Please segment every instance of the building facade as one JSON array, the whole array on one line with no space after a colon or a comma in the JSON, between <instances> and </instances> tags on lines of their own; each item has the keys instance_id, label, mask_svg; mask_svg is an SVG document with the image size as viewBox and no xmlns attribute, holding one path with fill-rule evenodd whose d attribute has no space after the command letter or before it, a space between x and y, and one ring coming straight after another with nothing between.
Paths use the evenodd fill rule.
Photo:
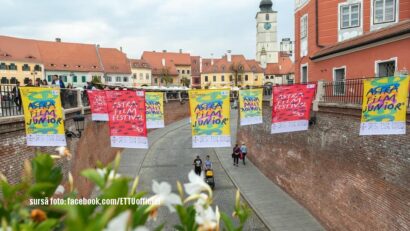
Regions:
<instances>
[{"instance_id":1,"label":"building facade","mask_svg":"<svg viewBox=\"0 0 410 231\"><path fill-rule=\"evenodd\" d=\"M202 60L200 56L191 56L191 71L192 69L191 76L191 80L192 78L191 84L191 88L197 89L201 88L201 71L202 73L201 66L201 60Z\"/></svg>"},{"instance_id":2,"label":"building facade","mask_svg":"<svg viewBox=\"0 0 410 231\"><path fill-rule=\"evenodd\" d=\"M34 83L36 79L44 79L44 66L42 62L41 56L34 40L22 39L4 36L0 36L0 84L14 84L18 81L22 84L20 85L28 84L30 79Z\"/></svg>"},{"instance_id":3,"label":"building facade","mask_svg":"<svg viewBox=\"0 0 410 231\"><path fill-rule=\"evenodd\" d=\"M98 47L98 52L104 72L104 78L105 84L110 85L120 86L127 87L132 87L133 85L131 67L129 63L129 59L127 58L126 54L119 50L115 48L104 48Z\"/></svg>"},{"instance_id":4,"label":"building facade","mask_svg":"<svg viewBox=\"0 0 410 231\"><path fill-rule=\"evenodd\" d=\"M263 85L263 70L255 60L246 60L243 55L226 55L219 59L203 59L201 64L202 68L201 77L201 89L211 88L228 88L235 87L236 82L238 87L257 87Z\"/></svg>"},{"instance_id":5,"label":"building facade","mask_svg":"<svg viewBox=\"0 0 410 231\"><path fill-rule=\"evenodd\" d=\"M132 75L131 82L132 80L132 85L136 87L147 86L151 86L152 82L152 73L150 65L145 61L140 59L130 59L130 63Z\"/></svg>"},{"instance_id":6,"label":"building facade","mask_svg":"<svg viewBox=\"0 0 410 231\"><path fill-rule=\"evenodd\" d=\"M270 64L268 64L264 74L265 74L263 82L264 85L274 85L293 84L295 81L294 68L294 64L290 58L288 53L284 52L282 54L282 51L279 55L278 59L278 63Z\"/></svg>"},{"instance_id":7,"label":"building facade","mask_svg":"<svg viewBox=\"0 0 410 231\"><path fill-rule=\"evenodd\" d=\"M399 72L406 72L410 67L410 53L402 47L410 47L410 1L406 0L351 0L347 1L331 0L326 2L315 0L297 0L295 12L295 76L297 82L305 82L323 80L342 82L347 79L369 77L391 76Z\"/></svg>"},{"instance_id":8,"label":"building facade","mask_svg":"<svg viewBox=\"0 0 410 231\"><path fill-rule=\"evenodd\" d=\"M279 52L277 41L277 12L272 10L272 5L273 5L271 0L262 0L260 3L260 10L256 16L256 26L257 30L256 39L256 61L260 63L264 69L268 63L278 63L278 50Z\"/></svg>"},{"instance_id":9,"label":"building facade","mask_svg":"<svg viewBox=\"0 0 410 231\"><path fill-rule=\"evenodd\" d=\"M281 55L286 54L291 57L293 56L294 52L294 42L289 38L283 38L281 42L280 43L280 51Z\"/></svg>"}]
</instances>

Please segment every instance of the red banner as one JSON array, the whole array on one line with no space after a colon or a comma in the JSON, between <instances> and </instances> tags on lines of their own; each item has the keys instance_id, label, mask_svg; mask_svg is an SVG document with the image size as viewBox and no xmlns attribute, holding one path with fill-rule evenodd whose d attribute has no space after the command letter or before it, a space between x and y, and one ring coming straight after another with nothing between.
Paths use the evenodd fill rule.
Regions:
<instances>
[{"instance_id":1,"label":"red banner","mask_svg":"<svg viewBox=\"0 0 410 231\"><path fill-rule=\"evenodd\" d=\"M148 144L146 122L145 95L145 91L124 91L120 90L118 91L106 91L108 109L111 144L112 147L132 148L141 148L148 149Z\"/></svg>"},{"instance_id":2,"label":"red banner","mask_svg":"<svg viewBox=\"0 0 410 231\"><path fill-rule=\"evenodd\" d=\"M310 115L310 111L312 102L315 95L316 88L316 84L294 84L296 85L280 86L273 86L273 98L272 121L271 133L274 134L278 133L291 132L299 131L308 130Z\"/></svg>"},{"instance_id":3,"label":"red banner","mask_svg":"<svg viewBox=\"0 0 410 231\"><path fill-rule=\"evenodd\" d=\"M91 110L92 114L92 120L95 121L107 121L109 120L107 106L106 99L106 95L105 91L97 90L87 90L87 93Z\"/></svg>"}]
</instances>

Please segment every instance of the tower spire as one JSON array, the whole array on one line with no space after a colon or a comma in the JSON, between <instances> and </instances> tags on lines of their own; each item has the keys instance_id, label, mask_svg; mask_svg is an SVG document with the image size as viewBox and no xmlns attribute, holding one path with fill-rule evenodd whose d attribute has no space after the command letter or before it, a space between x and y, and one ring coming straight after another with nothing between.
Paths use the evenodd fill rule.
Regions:
<instances>
[{"instance_id":1,"label":"tower spire","mask_svg":"<svg viewBox=\"0 0 410 231\"><path fill-rule=\"evenodd\" d=\"M262 0L260 3L260 7L259 5L261 12L270 12L274 11L272 9L273 4L271 0Z\"/></svg>"}]
</instances>

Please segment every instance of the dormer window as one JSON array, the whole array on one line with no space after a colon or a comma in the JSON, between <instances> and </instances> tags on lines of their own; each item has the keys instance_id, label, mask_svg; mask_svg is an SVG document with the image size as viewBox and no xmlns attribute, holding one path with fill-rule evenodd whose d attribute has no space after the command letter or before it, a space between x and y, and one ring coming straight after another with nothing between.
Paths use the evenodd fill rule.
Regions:
<instances>
[{"instance_id":1,"label":"dormer window","mask_svg":"<svg viewBox=\"0 0 410 231\"><path fill-rule=\"evenodd\" d=\"M66 64L63 65L64 67L68 67L68 65Z\"/></svg>"},{"instance_id":2,"label":"dormer window","mask_svg":"<svg viewBox=\"0 0 410 231\"><path fill-rule=\"evenodd\" d=\"M93 65L92 68L95 69L98 67L95 65Z\"/></svg>"},{"instance_id":3,"label":"dormer window","mask_svg":"<svg viewBox=\"0 0 410 231\"><path fill-rule=\"evenodd\" d=\"M29 59L35 59L35 57L31 55L30 55L25 58Z\"/></svg>"},{"instance_id":4,"label":"dormer window","mask_svg":"<svg viewBox=\"0 0 410 231\"><path fill-rule=\"evenodd\" d=\"M81 68L81 65L78 65L75 67L80 68Z\"/></svg>"},{"instance_id":5,"label":"dormer window","mask_svg":"<svg viewBox=\"0 0 410 231\"><path fill-rule=\"evenodd\" d=\"M54 63L50 64L51 67L55 67L56 65L57 64L52 64Z\"/></svg>"}]
</instances>

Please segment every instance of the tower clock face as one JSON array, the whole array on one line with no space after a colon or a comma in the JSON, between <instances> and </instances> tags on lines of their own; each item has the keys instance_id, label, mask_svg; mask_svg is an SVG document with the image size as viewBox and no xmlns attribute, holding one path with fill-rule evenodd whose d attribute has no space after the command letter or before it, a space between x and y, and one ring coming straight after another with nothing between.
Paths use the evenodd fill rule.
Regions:
<instances>
[{"instance_id":1,"label":"tower clock face","mask_svg":"<svg viewBox=\"0 0 410 231\"><path fill-rule=\"evenodd\" d=\"M267 30L271 29L272 26L271 23L267 22L264 24L264 29Z\"/></svg>"}]
</instances>

